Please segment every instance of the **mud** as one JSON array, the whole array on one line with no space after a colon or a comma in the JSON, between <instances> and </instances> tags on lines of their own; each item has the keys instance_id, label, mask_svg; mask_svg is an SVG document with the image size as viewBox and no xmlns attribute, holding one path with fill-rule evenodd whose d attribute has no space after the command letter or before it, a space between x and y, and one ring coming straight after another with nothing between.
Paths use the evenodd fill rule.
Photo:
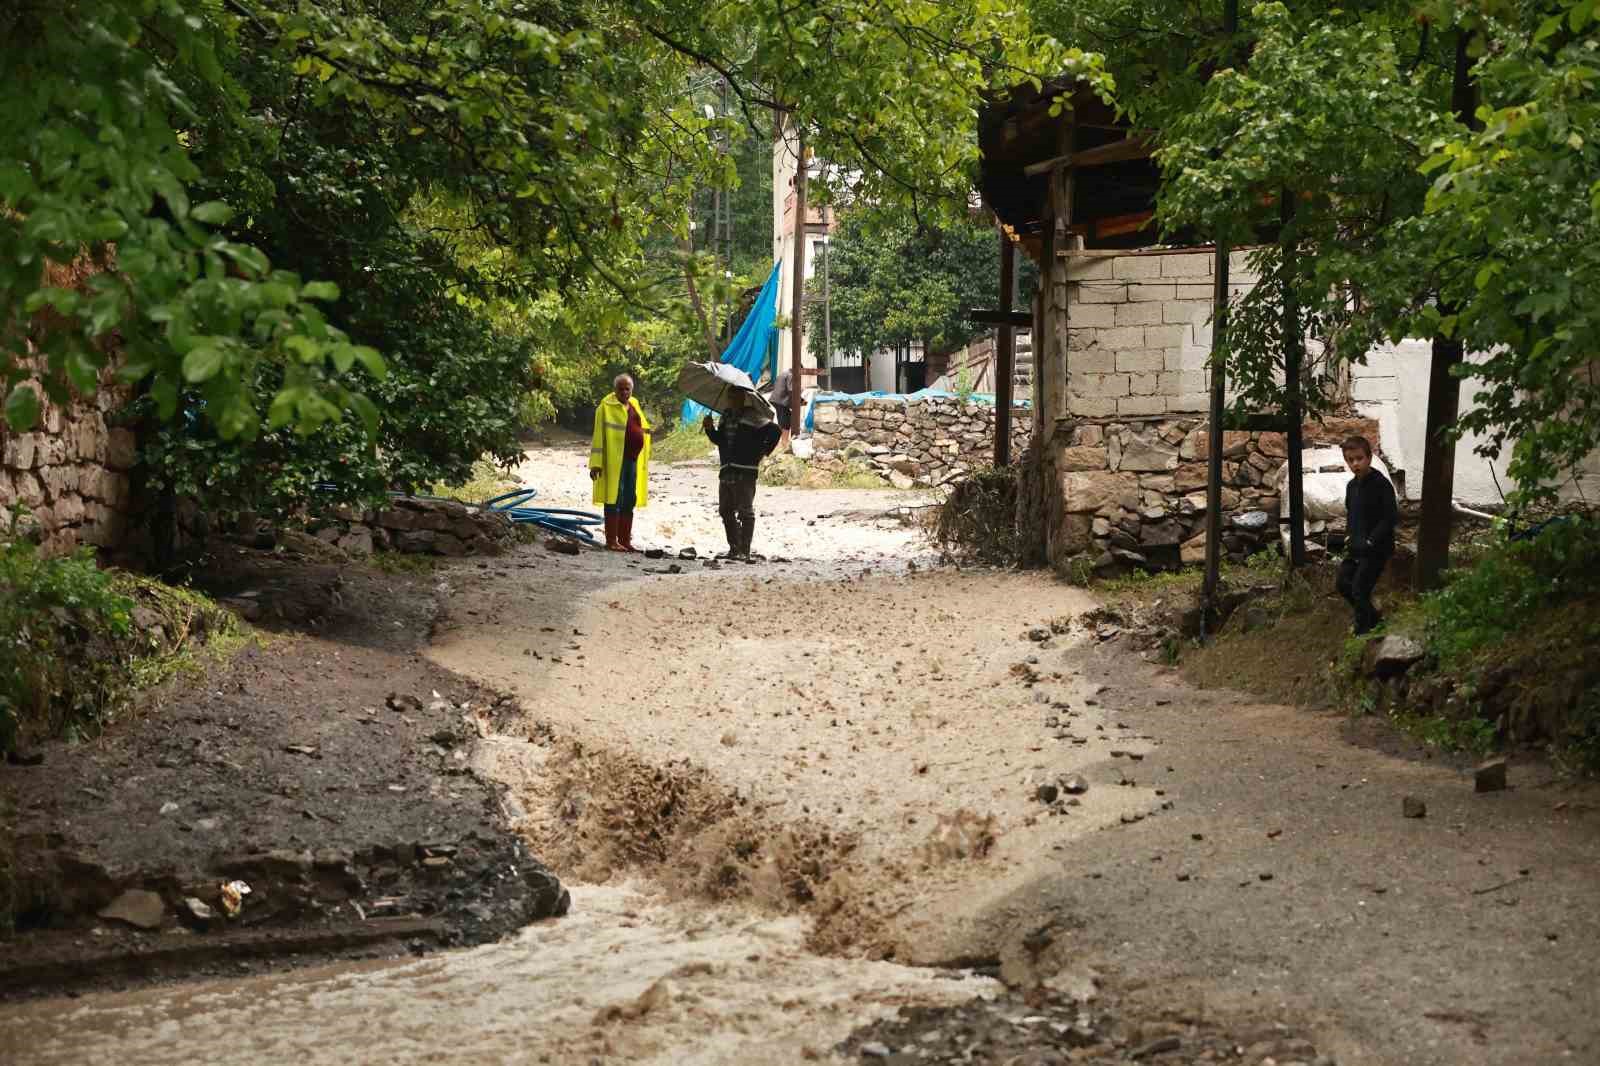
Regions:
<instances>
[{"instance_id":1,"label":"mud","mask_svg":"<svg viewBox=\"0 0 1600 1066\"><path fill-rule=\"evenodd\" d=\"M0 1039L27 1050L20 1062L365 1062L376 1043L387 1061L579 1062L914 1061L995 1063L1214 1062L1467 1066L1595 1060L1600 1036L1592 1010L1600 829L1593 789L1514 765L1510 791L1477 797L1459 772L1346 744L1341 719L1184 684L1105 628L1073 626L1095 602L1046 575L937 569L896 515L899 493L851 493L853 520L823 518L841 505L803 490L762 490L786 562L651 573L644 559L594 552L566 558L530 546L482 566L446 566L428 580L441 606L426 654L433 668L515 698L492 709L468 759L473 777L499 782L501 816L569 882L573 911L499 943L410 963L354 966L0 1009ZM635 536L697 542L712 522L709 467L665 474ZM583 469L569 449L530 458L559 485ZM1426 798L1427 819L1402 817L1406 795Z\"/></svg>"},{"instance_id":2,"label":"mud","mask_svg":"<svg viewBox=\"0 0 1600 1066\"><path fill-rule=\"evenodd\" d=\"M295 567L267 556L262 567L240 566L237 588L270 591L279 623L225 664L152 693L136 710L93 741L46 744L37 766L0 766L0 789L15 811L15 914L19 935L0 956L0 995L38 995L54 987L204 969L219 955L248 961L385 945L475 943L504 934L564 906L562 885L506 827L500 788L471 769L470 752L495 715L518 714L500 694L438 668L416 653L435 621L437 594L430 577L391 577L362 568ZM155 891L165 904L156 930L138 930L96 914L128 888ZM236 919L225 917L220 887L236 879L252 886ZM231 953L203 943L247 932ZM210 909L210 919L197 918L184 901L193 897Z\"/></svg>"}]
</instances>

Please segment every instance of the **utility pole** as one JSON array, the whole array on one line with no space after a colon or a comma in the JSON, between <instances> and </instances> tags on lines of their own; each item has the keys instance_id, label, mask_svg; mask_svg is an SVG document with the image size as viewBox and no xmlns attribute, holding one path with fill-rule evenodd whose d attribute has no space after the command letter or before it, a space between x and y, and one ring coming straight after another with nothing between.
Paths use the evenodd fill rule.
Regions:
<instances>
[{"instance_id":1,"label":"utility pole","mask_svg":"<svg viewBox=\"0 0 1600 1066\"><path fill-rule=\"evenodd\" d=\"M798 437L802 427L803 351L803 330L805 263L805 234L807 175L806 147L803 126L796 119L796 141L797 163L794 181L795 199L793 236L794 242L794 273L792 281L791 334L792 345L790 399L791 416L789 429L792 437Z\"/></svg>"},{"instance_id":2,"label":"utility pole","mask_svg":"<svg viewBox=\"0 0 1600 1066\"><path fill-rule=\"evenodd\" d=\"M831 258L831 239L822 245L822 255L824 335L824 366L828 379L828 386L832 387L831 377L832 359L831 336L831 302L829 284L829 262Z\"/></svg>"}]
</instances>

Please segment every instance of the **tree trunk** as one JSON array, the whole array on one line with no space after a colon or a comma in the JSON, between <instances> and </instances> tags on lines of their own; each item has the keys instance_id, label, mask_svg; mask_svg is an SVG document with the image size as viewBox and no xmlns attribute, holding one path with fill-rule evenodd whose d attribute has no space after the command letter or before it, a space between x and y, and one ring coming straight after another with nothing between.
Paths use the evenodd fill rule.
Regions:
<instances>
[{"instance_id":1,"label":"tree trunk","mask_svg":"<svg viewBox=\"0 0 1600 1066\"><path fill-rule=\"evenodd\" d=\"M1452 371L1464 361L1464 346L1458 337L1434 336L1432 344L1422 480L1421 518L1418 532L1414 585L1420 591L1438 587L1448 566L1453 517L1453 487L1455 444L1447 435L1458 415L1460 382ZM1457 119L1468 126L1475 125L1476 87L1470 76L1471 59L1468 55L1469 30L1457 30L1452 103ZM1441 301L1438 309L1442 318L1454 315L1457 308Z\"/></svg>"}]
</instances>

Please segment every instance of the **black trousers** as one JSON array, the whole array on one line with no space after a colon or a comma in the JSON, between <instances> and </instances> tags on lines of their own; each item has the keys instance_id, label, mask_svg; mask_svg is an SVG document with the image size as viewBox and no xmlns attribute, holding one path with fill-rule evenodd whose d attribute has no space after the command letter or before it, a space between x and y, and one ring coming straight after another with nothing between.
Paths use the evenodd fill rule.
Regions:
<instances>
[{"instance_id":1,"label":"black trousers","mask_svg":"<svg viewBox=\"0 0 1600 1066\"><path fill-rule=\"evenodd\" d=\"M1364 634L1377 624L1379 615L1371 600L1371 595L1388 561L1388 555L1363 555L1345 558L1341 563L1337 579L1338 592L1351 604L1354 611L1355 632Z\"/></svg>"},{"instance_id":2,"label":"black trousers","mask_svg":"<svg viewBox=\"0 0 1600 1066\"><path fill-rule=\"evenodd\" d=\"M754 501L757 484L757 472L752 470L725 468L719 474L719 513L722 517L730 555L746 555L750 552L754 526Z\"/></svg>"}]
</instances>

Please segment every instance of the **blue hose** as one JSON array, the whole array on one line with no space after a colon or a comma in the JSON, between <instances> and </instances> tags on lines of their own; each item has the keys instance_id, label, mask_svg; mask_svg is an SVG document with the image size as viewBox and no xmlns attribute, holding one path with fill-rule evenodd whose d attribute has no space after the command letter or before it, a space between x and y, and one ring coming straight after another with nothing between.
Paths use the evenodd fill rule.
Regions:
<instances>
[{"instance_id":1,"label":"blue hose","mask_svg":"<svg viewBox=\"0 0 1600 1066\"><path fill-rule=\"evenodd\" d=\"M526 503L537 496L537 488L522 488L487 500L481 506L487 510L505 515L512 523L529 524L559 534L572 537L594 545L596 540L589 527L602 525L603 515L575 509L529 507Z\"/></svg>"}]
</instances>

